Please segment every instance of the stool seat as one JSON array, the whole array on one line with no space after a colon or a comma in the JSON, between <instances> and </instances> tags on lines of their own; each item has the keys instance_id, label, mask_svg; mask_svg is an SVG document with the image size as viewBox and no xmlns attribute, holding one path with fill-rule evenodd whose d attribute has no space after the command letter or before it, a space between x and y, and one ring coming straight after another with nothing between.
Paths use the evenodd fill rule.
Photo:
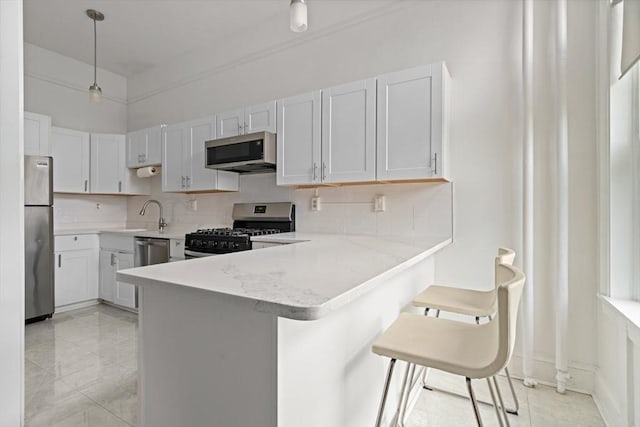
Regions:
<instances>
[{"instance_id":1,"label":"stool seat","mask_svg":"<svg viewBox=\"0 0 640 427\"><path fill-rule=\"evenodd\" d=\"M441 285L431 285L415 297L411 304L417 307L422 307L477 317L484 317L493 316L497 310L497 296L495 290L485 291L480 291Z\"/></svg>"},{"instance_id":2,"label":"stool seat","mask_svg":"<svg viewBox=\"0 0 640 427\"><path fill-rule=\"evenodd\" d=\"M413 363L464 376L470 378L485 378L493 375L503 367L496 367L492 365L496 358L496 354L499 343L498 329L491 323L479 325L429 317L417 314L401 313L397 320L373 343L372 350L376 354Z\"/></svg>"}]
</instances>

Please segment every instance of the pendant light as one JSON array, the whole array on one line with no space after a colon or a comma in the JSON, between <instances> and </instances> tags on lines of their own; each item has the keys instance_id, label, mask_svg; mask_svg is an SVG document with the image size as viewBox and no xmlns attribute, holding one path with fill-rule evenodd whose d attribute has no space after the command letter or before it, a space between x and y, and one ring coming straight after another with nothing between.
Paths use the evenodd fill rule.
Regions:
<instances>
[{"instance_id":1,"label":"pendant light","mask_svg":"<svg viewBox=\"0 0 640 427\"><path fill-rule=\"evenodd\" d=\"M96 25L96 21L104 21L104 16L101 12L91 9L87 9L86 13L89 18L93 20L94 30L94 80L93 84L89 88L89 99L91 103L97 103L101 101L102 95L102 89L98 86L97 81L97 40Z\"/></svg>"},{"instance_id":2,"label":"pendant light","mask_svg":"<svg viewBox=\"0 0 640 427\"><path fill-rule=\"evenodd\" d=\"M306 31L308 27L307 16L307 6L305 0L291 0L290 7L290 28L293 32L297 32L297 33Z\"/></svg>"}]
</instances>

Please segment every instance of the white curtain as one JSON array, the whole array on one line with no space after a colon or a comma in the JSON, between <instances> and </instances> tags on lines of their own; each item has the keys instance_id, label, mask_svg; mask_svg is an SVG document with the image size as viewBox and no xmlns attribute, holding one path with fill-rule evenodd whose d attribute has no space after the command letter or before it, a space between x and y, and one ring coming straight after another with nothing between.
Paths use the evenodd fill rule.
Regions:
<instances>
[{"instance_id":1,"label":"white curtain","mask_svg":"<svg viewBox=\"0 0 640 427\"><path fill-rule=\"evenodd\" d=\"M620 78L626 74L640 58L640 0L625 0L622 2L623 10L622 35L621 60L621 71Z\"/></svg>"}]
</instances>

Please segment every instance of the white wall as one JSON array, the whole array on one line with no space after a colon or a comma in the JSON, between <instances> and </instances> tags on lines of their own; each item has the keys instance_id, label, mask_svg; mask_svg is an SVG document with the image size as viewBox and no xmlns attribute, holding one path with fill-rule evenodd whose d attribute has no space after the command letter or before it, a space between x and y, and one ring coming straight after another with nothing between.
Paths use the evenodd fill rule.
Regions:
<instances>
[{"instance_id":1,"label":"white wall","mask_svg":"<svg viewBox=\"0 0 640 427\"><path fill-rule=\"evenodd\" d=\"M25 53L25 110L51 116L53 126L63 127L90 132L105 133L127 133L127 80L123 76L98 68L97 81L103 92L103 100L97 104L89 104L88 88L93 82L93 66L25 42Z\"/></svg>"},{"instance_id":2,"label":"white wall","mask_svg":"<svg viewBox=\"0 0 640 427\"><path fill-rule=\"evenodd\" d=\"M0 94L0 184L0 275L0 426L21 426L23 422L24 402L23 392L24 316L24 256L23 159L23 124L22 28L22 1L18 0L0 1Z\"/></svg>"},{"instance_id":3,"label":"white wall","mask_svg":"<svg viewBox=\"0 0 640 427\"><path fill-rule=\"evenodd\" d=\"M25 110L52 116L52 125L90 132L103 133L127 133L127 81L124 77L99 68L97 74L98 83L103 90L104 97L100 103L94 104L89 103L88 88L93 81L93 66L25 42L24 46L25 52ZM126 201L125 197L82 195L67 195L55 194L54 199L54 220L55 228L104 226L109 227L123 226L126 222ZM96 209L98 202L101 207Z\"/></svg>"},{"instance_id":4,"label":"white wall","mask_svg":"<svg viewBox=\"0 0 640 427\"><path fill-rule=\"evenodd\" d=\"M234 108L422 64L445 60L452 76L451 175L455 183L455 243L437 256L436 280L476 288L488 287L492 280L492 259L497 246L520 247L521 241L521 66L522 2L507 0L457 0L449 1L406 1L331 32L308 36L305 43L275 46L262 56L260 52L226 63L222 59L231 56L194 53L129 79L128 129L133 130L161 123L174 123ZM577 379L568 386L591 391L595 356L595 322L596 266L595 47L594 32L596 2L569 1L569 76L570 224L570 371ZM555 133L549 124L553 113L552 62L549 57L553 21L552 2L535 2L536 49L535 53L536 133L536 283L527 284L536 288L536 368L543 381L554 382L553 302L554 219L553 140ZM339 197L356 200L361 189L343 188ZM346 221L342 215L335 228ZM463 258L466 268L457 268ZM248 42L240 36L236 43Z\"/></svg>"}]
</instances>

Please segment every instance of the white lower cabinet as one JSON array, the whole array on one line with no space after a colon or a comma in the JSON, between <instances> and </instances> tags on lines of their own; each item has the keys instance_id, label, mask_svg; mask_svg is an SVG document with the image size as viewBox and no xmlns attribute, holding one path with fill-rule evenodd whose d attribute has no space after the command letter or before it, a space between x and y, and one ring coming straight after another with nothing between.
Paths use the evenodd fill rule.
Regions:
<instances>
[{"instance_id":1,"label":"white lower cabinet","mask_svg":"<svg viewBox=\"0 0 640 427\"><path fill-rule=\"evenodd\" d=\"M185 239L170 239L170 247L169 262L172 262L184 260L185 258L184 249L185 251Z\"/></svg>"},{"instance_id":2,"label":"white lower cabinet","mask_svg":"<svg viewBox=\"0 0 640 427\"><path fill-rule=\"evenodd\" d=\"M99 258L98 239L97 235L83 235L79 236L55 236L55 304L56 308L98 299L98 270Z\"/></svg>"},{"instance_id":3,"label":"white lower cabinet","mask_svg":"<svg viewBox=\"0 0 640 427\"><path fill-rule=\"evenodd\" d=\"M118 236L114 237L110 234L104 234L101 242L100 257L100 292L99 297L104 301L132 309L136 309L137 305L136 296L136 287L133 285L116 281L116 273L120 270L134 267L134 254L132 251L134 238L131 236Z\"/></svg>"}]
</instances>

